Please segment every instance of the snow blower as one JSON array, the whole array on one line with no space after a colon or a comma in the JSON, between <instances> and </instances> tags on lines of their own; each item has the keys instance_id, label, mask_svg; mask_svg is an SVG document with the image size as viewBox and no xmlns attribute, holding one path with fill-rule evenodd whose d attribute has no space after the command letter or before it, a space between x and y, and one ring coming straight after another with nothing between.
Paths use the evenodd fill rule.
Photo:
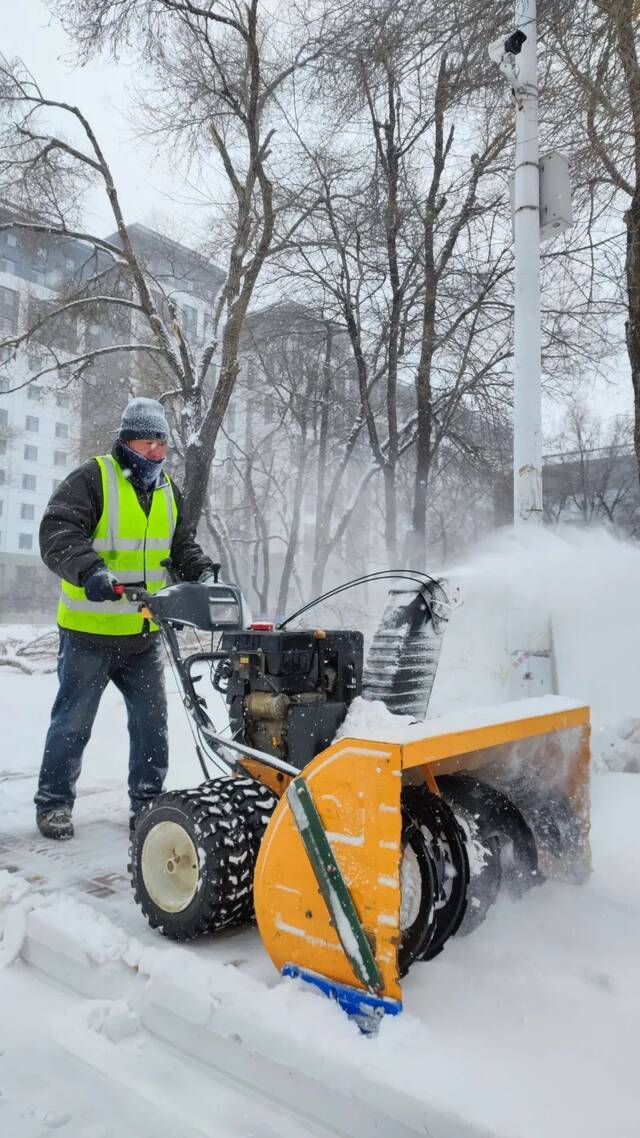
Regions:
<instances>
[{"instance_id":1,"label":"snow blower","mask_svg":"<svg viewBox=\"0 0 640 1138\"><path fill-rule=\"evenodd\" d=\"M366 1029L402 1007L400 980L414 962L434 958L454 934L464 934L479 926L502 887L517 896L548 877L580 883L589 872L589 708L555 697L532 699L424 721L448 608L443 582L406 570L368 575L323 595L276 627L261 622L244 629L242 595L235 585L176 583L150 596L142 587L125 586L126 597L159 625L191 720L204 781L194 788L162 793L140 812L132 834L130 871L136 900L152 927L177 941L256 920L266 950L281 973L303 979L335 998ZM364 669L362 632L291 629L287 626L318 602L361 583L397 578ZM354 698L381 699L389 709L422 717L410 726L389 716L373 738L335 737ZM217 732L196 689L195 667L209 666L214 686L223 693L229 709L230 735ZM212 634L212 648L182 656L176 629L186 626Z\"/></svg>"}]
</instances>

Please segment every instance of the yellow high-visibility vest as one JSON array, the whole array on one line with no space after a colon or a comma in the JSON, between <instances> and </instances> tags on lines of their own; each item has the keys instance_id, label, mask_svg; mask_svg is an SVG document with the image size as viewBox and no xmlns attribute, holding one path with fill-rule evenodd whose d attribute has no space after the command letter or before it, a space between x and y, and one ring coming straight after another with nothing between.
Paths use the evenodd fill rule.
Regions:
<instances>
[{"instance_id":1,"label":"yellow high-visibility vest","mask_svg":"<svg viewBox=\"0 0 640 1138\"><path fill-rule=\"evenodd\" d=\"M153 490L151 508L147 517L139 502L135 490L117 462L110 454L95 457L101 471L103 502L102 513L91 539L91 545L120 583L144 583L148 592L156 592L168 583L168 574L160 562L169 557L177 519L177 507L170 480L166 476L161 485ZM115 602L91 602L86 596L83 588L62 580L57 616L58 623L62 628L99 635L134 635L143 631L144 619L125 598ZM158 626L151 621L150 628L155 631Z\"/></svg>"}]
</instances>

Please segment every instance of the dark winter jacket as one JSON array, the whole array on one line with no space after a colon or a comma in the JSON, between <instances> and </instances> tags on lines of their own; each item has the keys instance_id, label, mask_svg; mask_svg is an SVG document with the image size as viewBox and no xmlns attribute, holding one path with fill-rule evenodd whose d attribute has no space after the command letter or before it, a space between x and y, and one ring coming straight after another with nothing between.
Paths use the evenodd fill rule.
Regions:
<instances>
[{"instance_id":1,"label":"dark winter jacket","mask_svg":"<svg viewBox=\"0 0 640 1138\"><path fill-rule=\"evenodd\" d=\"M103 509L102 481L98 463L92 458L70 473L55 490L48 503L41 522L39 535L41 558L50 570L73 585L83 586L92 572L105 565L91 544L91 537L96 528ZM213 570L213 563L197 543L185 512L182 495L172 478L172 483L178 514L171 550L173 570L182 580L195 581L205 572ZM71 636L110 650L117 647L132 651L144 650L149 644L149 635L145 633L133 636L109 636L70 632ZM149 515L153 491L145 491L131 479L142 509ZM116 441L111 452L123 469L128 469L123 450Z\"/></svg>"}]
</instances>

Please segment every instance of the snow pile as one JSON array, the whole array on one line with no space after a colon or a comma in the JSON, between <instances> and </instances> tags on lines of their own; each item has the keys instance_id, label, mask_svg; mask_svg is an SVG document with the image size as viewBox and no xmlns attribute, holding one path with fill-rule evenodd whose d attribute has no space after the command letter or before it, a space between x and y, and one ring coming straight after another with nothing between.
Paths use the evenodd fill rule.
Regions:
<instances>
[{"instance_id":1,"label":"snow pile","mask_svg":"<svg viewBox=\"0 0 640 1138\"><path fill-rule=\"evenodd\" d=\"M29 915L37 911L40 924L46 923L48 937L52 943L71 942L94 964L103 964L141 955L141 949L132 947L130 938L106 917L71 896L55 893L39 893L30 888L29 883L15 874L0 869L0 965L10 964L21 954L28 931Z\"/></svg>"},{"instance_id":2,"label":"snow pile","mask_svg":"<svg viewBox=\"0 0 640 1138\"><path fill-rule=\"evenodd\" d=\"M347 716L335 738L350 737L387 742L407 743L446 734L463 732L492 726L497 723L508 723L523 719L562 713L582 706L581 702L557 696L547 696L466 709L418 722L412 716L392 714L381 701L367 701L359 697L351 705Z\"/></svg>"},{"instance_id":3,"label":"snow pile","mask_svg":"<svg viewBox=\"0 0 640 1138\"><path fill-rule=\"evenodd\" d=\"M130 938L106 917L70 896L50 894L47 898L46 921L52 934L57 933L74 940L92 962L99 964L117 961L123 958L129 949Z\"/></svg>"},{"instance_id":4,"label":"snow pile","mask_svg":"<svg viewBox=\"0 0 640 1138\"><path fill-rule=\"evenodd\" d=\"M140 1030L140 1019L130 1008L125 999L113 1000L107 1000L95 999L90 1002L86 1010L86 1026L98 1034L102 1034L112 1043L118 1043L137 1034Z\"/></svg>"}]
</instances>

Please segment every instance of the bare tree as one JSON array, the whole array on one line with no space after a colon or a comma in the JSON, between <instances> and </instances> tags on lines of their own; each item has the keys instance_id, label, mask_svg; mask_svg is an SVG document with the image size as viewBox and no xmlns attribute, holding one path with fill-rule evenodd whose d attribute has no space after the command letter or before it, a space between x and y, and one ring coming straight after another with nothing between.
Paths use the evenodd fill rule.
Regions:
<instances>
[{"instance_id":1,"label":"bare tree","mask_svg":"<svg viewBox=\"0 0 640 1138\"><path fill-rule=\"evenodd\" d=\"M310 139L302 118L295 125L318 199L305 224L300 227L287 268L316 293L326 314L346 328L352 348L361 402L361 421L354 426L354 441L364 436L383 481L385 542L389 564L397 561L400 545L417 566L427 556L426 523L430 473L438 451L460 407L474 398L478 407L495 398L504 400L505 363L510 353L510 305L503 289L510 265L508 228L495 216L504 198L506 157L512 122L479 60L486 42L468 16L461 20L458 5L436 2L426 12L402 5L366 4L348 24L338 22L331 56L324 56L313 74L324 114L347 133ZM414 446L412 512L408 533L399 534L397 482L400 457ZM495 5L483 24L489 38L495 16ZM457 130L462 136L460 148L453 146Z\"/></svg>"},{"instance_id":2,"label":"bare tree","mask_svg":"<svg viewBox=\"0 0 640 1138\"><path fill-rule=\"evenodd\" d=\"M550 443L551 451L545 456L545 489L544 508L547 521L577 520L587 525L597 522L617 527L636 536L640 520L640 505L634 459L632 424L626 416L615 416L606 423L581 401L574 401L569 407L562 430Z\"/></svg>"},{"instance_id":3,"label":"bare tree","mask_svg":"<svg viewBox=\"0 0 640 1138\"><path fill-rule=\"evenodd\" d=\"M253 313L248 321L240 350L246 364L239 380L228 431L228 453L217 456L212 492L216 504L213 525L225 533L238 570L243 562L261 611L285 612L293 583L310 576L313 591L320 591L328 559L336 544L331 541L332 518L342 494L348 491L354 475L342 451L360 407L345 338L320 315L301 306L284 303ZM365 466L370 462L365 446Z\"/></svg>"},{"instance_id":4,"label":"bare tree","mask_svg":"<svg viewBox=\"0 0 640 1138\"><path fill-rule=\"evenodd\" d=\"M555 117L556 132L570 148L588 222L588 247L583 251L592 261L592 282L597 273L609 283L609 295L616 301L624 283L622 299L626 310L626 346L630 365L635 407L634 446L640 473L640 65L637 42L638 6L635 0L577 0L548 13L546 47L552 65L548 112ZM626 238L624 281L619 269L620 250ZM597 267L595 260L610 252L610 257ZM623 227L617 220L623 212Z\"/></svg>"}]
</instances>

